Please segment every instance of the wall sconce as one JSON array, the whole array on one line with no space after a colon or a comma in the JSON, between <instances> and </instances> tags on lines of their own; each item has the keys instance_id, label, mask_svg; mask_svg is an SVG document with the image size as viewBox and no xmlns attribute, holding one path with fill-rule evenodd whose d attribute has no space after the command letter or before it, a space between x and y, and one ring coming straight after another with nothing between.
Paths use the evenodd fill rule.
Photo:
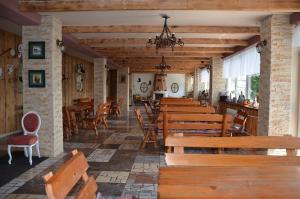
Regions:
<instances>
[{"instance_id":1,"label":"wall sconce","mask_svg":"<svg viewBox=\"0 0 300 199\"><path fill-rule=\"evenodd\" d=\"M63 41L58 39L56 41L57 47L59 47L62 53L63 52L65 51L65 47Z\"/></svg>"},{"instance_id":2,"label":"wall sconce","mask_svg":"<svg viewBox=\"0 0 300 199\"><path fill-rule=\"evenodd\" d=\"M137 82L141 82L141 78L138 78Z\"/></svg>"},{"instance_id":3,"label":"wall sconce","mask_svg":"<svg viewBox=\"0 0 300 199\"><path fill-rule=\"evenodd\" d=\"M256 49L259 54L261 54L264 48L267 44L267 42L268 41L264 40L260 42L256 45Z\"/></svg>"},{"instance_id":4,"label":"wall sconce","mask_svg":"<svg viewBox=\"0 0 300 199\"><path fill-rule=\"evenodd\" d=\"M151 79L148 84L151 85L152 83Z\"/></svg>"}]
</instances>

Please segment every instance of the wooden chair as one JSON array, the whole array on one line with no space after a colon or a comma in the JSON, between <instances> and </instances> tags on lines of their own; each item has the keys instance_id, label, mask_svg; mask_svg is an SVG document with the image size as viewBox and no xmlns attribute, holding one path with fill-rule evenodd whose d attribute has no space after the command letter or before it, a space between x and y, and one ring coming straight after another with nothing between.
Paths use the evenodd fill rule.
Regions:
<instances>
[{"instance_id":1,"label":"wooden chair","mask_svg":"<svg viewBox=\"0 0 300 199\"><path fill-rule=\"evenodd\" d=\"M88 177L87 170L89 167L88 163L83 153L73 149L72 154L72 158L63 164L56 173L50 172L43 177L45 184L45 188L48 199L59 199L66 198L67 195L78 182L81 178L84 183L82 187L75 197L77 199L95 199L97 195L97 191L98 189L97 184L93 176Z\"/></svg>"},{"instance_id":2,"label":"wooden chair","mask_svg":"<svg viewBox=\"0 0 300 199\"><path fill-rule=\"evenodd\" d=\"M144 102L144 105L148 118L151 123L155 123L156 119L154 114L151 109L146 102L145 104Z\"/></svg>"},{"instance_id":3,"label":"wooden chair","mask_svg":"<svg viewBox=\"0 0 300 199\"><path fill-rule=\"evenodd\" d=\"M280 136L259 136L237 137L208 137L186 136L177 136L173 135L166 138L165 145L169 147L174 147L174 153L166 153L166 159L167 165L186 166L300 166L300 157L296 156L297 152L296 149L300 149L300 138L296 137ZM261 155L253 154L248 155L246 154L199 154L187 154L184 150L185 147L194 148L208 148L243 149L286 149L287 156L273 156L265 154Z\"/></svg>"},{"instance_id":4,"label":"wooden chair","mask_svg":"<svg viewBox=\"0 0 300 199\"><path fill-rule=\"evenodd\" d=\"M31 166L32 164L32 147L34 147L35 146L37 151L38 157L40 157L39 144L38 134L41 126L41 119L38 113L34 111L31 111L27 113L22 117L21 123L23 131L23 135L12 136L8 138L7 145L8 143L7 149L9 157L9 159L8 163L11 164L12 159L11 148L14 147L19 147L24 148L24 150L25 156L29 158L29 162Z\"/></svg>"},{"instance_id":5,"label":"wooden chair","mask_svg":"<svg viewBox=\"0 0 300 199\"><path fill-rule=\"evenodd\" d=\"M248 118L248 114L247 112L243 110L239 110L233 121L233 125L229 130L231 136L236 136L249 135L245 130L245 126Z\"/></svg>"},{"instance_id":6,"label":"wooden chair","mask_svg":"<svg viewBox=\"0 0 300 199\"><path fill-rule=\"evenodd\" d=\"M119 98L117 103L114 103L112 106L112 115L116 115L118 118L121 114L121 109L124 99L123 95L122 97Z\"/></svg>"},{"instance_id":7,"label":"wooden chair","mask_svg":"<svg viewBox=\"0 0 300 199\"><path fill-rule=\"evenodd\" d=\"M64 106L63 109L63 132L67 140L69 140L72 134L73 133L78 132L77 126L75 125L74 124L75 121L72 118L72 116L67 106Z\"/></svg>"},{"instance_id":8,"label":"wooden chair","mask_svg":"<svg viewBox=\"0 0 300 199\"><path fill-rule=\"evenodd\" d=\"M158 129L163 129L163 133L164 139L169 135L180 133L185 135L189 135L209 137L221 137L228 136L228 130L232 124L232 120L233 120L232 116L228 115L214 114L179 114L164 112L163 117L163 123L158 123Z\"/></svg>"},{"instance_id":9,"label":"wooden chair","mask_svg":"<svg viewBox=\"0 0 300 199\"><path fill-rule=\"evenodd\" d=\"M103 124L105 128L108 128L107 122L105 118L107 115L107 105L108 104L104 103L100 105L99 105L95 116L89 117L84 119L84 127L87 129L92 129L94 132L97 137L98 135L98 131L97 129L100 124Z\"/></svg>"},{"instance_id":10,"label":"wooden chair","mask_svg":"<svg viewBox=\"0 0 300 199\"><path fill-rule=\"evenodd\" d=\"M154 143L155 148L157 146L157 142L156 125L154 124L145 124L143 118L141 114L140 109L134 109L135 114L138 121L142 130L143 130L144 134L143 142L142 147L142 148L146 148L145 147L147 143Z\"/></svg>"}]
</instances>

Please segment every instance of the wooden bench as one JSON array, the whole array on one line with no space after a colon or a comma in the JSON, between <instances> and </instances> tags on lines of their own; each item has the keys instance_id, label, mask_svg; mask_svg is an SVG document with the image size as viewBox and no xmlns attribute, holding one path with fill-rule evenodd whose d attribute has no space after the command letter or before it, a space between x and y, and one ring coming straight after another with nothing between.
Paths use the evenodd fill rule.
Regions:
<instances>
[{"instance_id":1,"label":"wooden bench","mask_svg":"<svg viewBox=\"0 0 300 199\"><path fill-rule=\"evenodd\" d=\"M217 137L223 136L227 136L227 130L231 127L233 118L229 115L213 114L179 114L164 112L163 117L163 123L158 123L158 129L163 129L163 133L164 139L169 135L180 133L184 135L210 136Z\"/></svg>"},{"instance_id":2,"label":"wooden bench","mask_svg":"<svg viewBox=\"0 0 300 199\"><path fill-rule=\"evenodd\" d=\"M160 102L164 102L177 101L186 102L190 102L194 100L191 98L179 98L165 97L166 98L162 98L161 97Z\"/></svg>"},{"instance_id":3,"label":"wooden bench","mask_svg":"<svg viewBox=\"0 0 300 199\"><path fill-rule=\"evenodd\" d=\"M300 138L296 137L282 136L260 136L238 137L208 137L186 136L168 136L165 141L165 145L169 147L174 147L174 153L166 153L166 159L167 165L190 166L271 166L300 165L300 157L296 156L297 149L300 149ZM184 154L184 147L206 148L249 149L286 149L288 155L284 156L273 156L265 154L261 155L253 154L248 155L246 154L195 154Z\"/></svg>"},{"instance_id":4,"label":"wooden bench","mask_svg":"<svg viewBox=\"0 0 300 199\"><path fill-rule=\"evenodd\" d=\"M83 186L76 196L75 199L95 199L98 188L94 177L87 175L87 170L89 166L85 157L83 153L73 149L72 154L72 158L66 162L59 168L57 172L54 173L50 172L43 177L45 184L45 188L47 195L49 199L61 199L66 197L67 195L81 178L84 182Z\"/></svg>"},{"instance_id":5,"label":"wooden bench","mask_svg":"<svg viewBox=\"0 0 300 199\"><path fill-rule=\"evenodd\" d=\"M160 104L161 106L164 105L181 106L200 106L200 102L198 101L184 101L178 100L180 101L166 101L168 102L161 101Z\"/></svg>"}]
</instances>

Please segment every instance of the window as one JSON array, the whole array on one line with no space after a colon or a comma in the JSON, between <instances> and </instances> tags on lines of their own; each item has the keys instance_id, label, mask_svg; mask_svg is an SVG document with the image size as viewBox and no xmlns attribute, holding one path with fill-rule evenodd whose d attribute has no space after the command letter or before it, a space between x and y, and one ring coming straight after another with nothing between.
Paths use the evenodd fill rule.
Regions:
<instances>
[{"instance_id":1,"label":"window","mask_svg":"<svg viewBox=\"0 0 300 199\"><path fill-rule=\"evenodd\" d=\"M229 95L230 93L231 95L232 100L234 98L238 99L238 98L241 93L242 92L246 99L249 99L253 101L258 94L259 90L259 75L250 75L246 76L242 76L235 78L227 78L227 82L226 89Z\"/></svg>"}]
</instances>

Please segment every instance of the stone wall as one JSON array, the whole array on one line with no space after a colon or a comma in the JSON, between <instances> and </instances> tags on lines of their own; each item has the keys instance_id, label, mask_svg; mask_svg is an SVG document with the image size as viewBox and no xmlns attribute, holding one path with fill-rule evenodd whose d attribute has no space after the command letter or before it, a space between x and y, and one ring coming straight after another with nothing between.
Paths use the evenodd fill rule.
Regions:
<instances>
[{"instance_id":1,"label":"stone wall","mask_svg":"<svg viewBox=\"0 0 300 199\"><path fill-rule=\"evenodd\" d=\"M106 97L107 91L106 93L107 85L106 87L107 72L105 67L107 63L107 59L105 58L96 58L98 59L94 59L94 106L95 112L96 112L98 105L103 103L106 102Z\"/></svg>"},{"instance_id":2,"label":"stone wall","mask_svg":"<svg viewBox=\"0 0 300 199\"><path fill-rule=\"evenodd\" d=\"M225 91L226 85L226 81L223 77L223 61L221 57L214 57L212 58L212 62L211 79L212 77L211 84L211 99L212 105L218 105L220 95L218 94L222 91Z\"/></svg>"},{"instance_id":3,"label":"stone wall","mask_svg":"<svg viewBox=\"0 0 300 199\"><path fill-rule=\"evenodd\" d=\"M267 46L265 46L261 55L261 61L259 101L260 106L259 110L258 131L259 135L279 135L290 134L290 115L291 81L291 70L292 62L291 58L292 54L292 26L289 22L289 15L273 15L263 20L261 26L261 39L267 41Z\"/></svg>"},{"instance_id":4,"label":"stone wall","mask_svg":"<svg viewBox=\"0 0 300 199\"><path fill-rule=\"evenodd\" d=\"M51 157L56 156L62 152L63 152L63 138L62 115L62 54L56 43L56 39L62 40L62 24L57 18L50 16L43 16L41 20L41 26L23 26L22 36L23 50L23 107L24 113L34 110L38 112L42 120L41 130L40 128L39 135L40 147L41 155ZM46 88L29 88L28 81L28 70L45 70ZM28 41L45 41L45 59L28 59Z\"/></svg>"},{"instance_id":5,"label":"stone wall","mask_svg":"<svg viewBox=\"0 0 300 199\"><path fill-rule=\"evenodd\" d=\"M121 115L127 115L129 110L129 68L121 68L117 70L117 98L124 97L124 100L121 109ZM126 81L123 81L124 80Z\"/></svg>"}]
</instances>

